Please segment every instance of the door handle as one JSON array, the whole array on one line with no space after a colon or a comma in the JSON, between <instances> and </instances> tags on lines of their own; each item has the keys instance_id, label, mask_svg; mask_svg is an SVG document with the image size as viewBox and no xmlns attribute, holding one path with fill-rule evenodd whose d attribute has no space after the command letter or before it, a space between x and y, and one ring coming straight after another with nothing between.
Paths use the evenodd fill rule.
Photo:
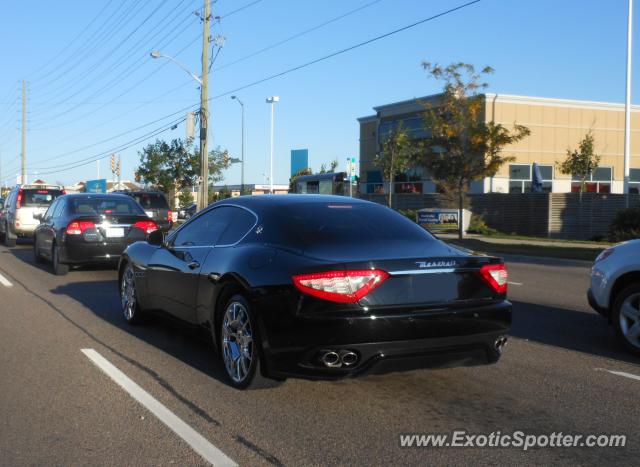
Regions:
<instances>
[{"instance_id":1,"label":"door handle","mask_svg":"<svg viewBox=\"0 0 640 467\"><path fill-rule=\"evenodd\" d=\"M192 261L192 262L188 264L189 269L192 269L190 270L196 269L200 267L200 263L197 261Z\"/></svg>"}]
</instances>

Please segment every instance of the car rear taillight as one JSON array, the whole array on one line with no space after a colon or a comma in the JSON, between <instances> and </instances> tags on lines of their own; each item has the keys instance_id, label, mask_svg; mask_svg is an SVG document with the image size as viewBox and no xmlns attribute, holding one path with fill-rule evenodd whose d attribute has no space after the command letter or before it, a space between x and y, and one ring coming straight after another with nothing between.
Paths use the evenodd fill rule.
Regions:
<instances>
[{"instance_id":1,"label":"car rear taillight","mask_svg":"<svg viewBox=\"0 0 640 467\"><path fill-rule=\"evenodd\" d=\"M508 273L505 264L489 264L481 267L479 271L480 275L491 288L497 293L503 294L507 292L508 282Z\"/></svg>"},{"instance_id":2,"label":"car rear taillight","mask_svg":"<svg viewBox=\"0 0 640 467\"><path fill-rule=\"evenodd\" d=\"M84 234L86 230L96 228L95 223L88 221L73 221L68 224L66 231L66 235L80 235Z\"/></svg>"},{"instance_id":3,"label":"car rear taillight","mask_svg":"<svg viewBox=\"0 0 640 467\"><path fill-rule=\"evenodd\" d=\"M133 228L136 228L142 230L147 234L151 233L153 231L157 230L158 228L155 222L151 221L139 221L134 224L133 223Z\"/></svg>"},{"instance_id":4,"label":"car rear taillight","mask_svg":"<svg viewBox=\"0 0 640 467\"><path fill-rule=\"evenodd\" d=\"M24 192L23 188L18 191L16 206L16 209L20 209L22 204Z\"/></svg>"},{"instance_id":5,"label":"car rear taillight","mask_svg":"<svg viewBox=\"0 0 640 467\"><path fill-rule=\"evenodd\" d=\"M349 270L345 271L331 271L297 275L292 278L295 286L302 292L309 295L329 301L347 303L352 303L356 302L368 294L385 281L390 276L387 272L380 270Z\"/></svg>"}]
</instances>

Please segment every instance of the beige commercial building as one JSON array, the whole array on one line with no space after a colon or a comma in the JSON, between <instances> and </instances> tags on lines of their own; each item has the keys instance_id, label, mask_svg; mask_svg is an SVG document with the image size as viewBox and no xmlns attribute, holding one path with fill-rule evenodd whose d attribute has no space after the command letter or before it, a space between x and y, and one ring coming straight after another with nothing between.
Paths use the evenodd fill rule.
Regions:
<instances>
[{"instance_id":1,"label":"beige commercial building","mask_svg":"<svg viewBox=\"0 0 640 467\"><path fill-rule=\"evenodd\" d=\"M586 187L589 192L610 193L623 193L624 104L533 97L485 93L484 119L510 127L516 122L529 128L532 134L518 143L505 148L504 153L515 157L515 161L504 165L495 176L473 183L470 191L474 193L500 192L505 193L521 193L530 191L532 175L532 164L538 163L543 180L543 190L559 193L577 191L580 184L569 175L562 174L555 164L565 158L568 149L576 149L580 141L590 130L594 133L596 154L601 155L600 167L590 176ZM360 126L360 193L388 193L388 183L384 182L379 169L372 163L380 143L400 121L413 138L424 138L428 135L423 126L421 115L426 102L437 102L438 94L391 104L374 107L376 114L358 119ZM422 167L416 167L395 178L395 193L432 193L436 191L436 187ZM630 191L638 194L640 187L640 106L632 106L631 133Z\"/></svg>"}]
</instances>

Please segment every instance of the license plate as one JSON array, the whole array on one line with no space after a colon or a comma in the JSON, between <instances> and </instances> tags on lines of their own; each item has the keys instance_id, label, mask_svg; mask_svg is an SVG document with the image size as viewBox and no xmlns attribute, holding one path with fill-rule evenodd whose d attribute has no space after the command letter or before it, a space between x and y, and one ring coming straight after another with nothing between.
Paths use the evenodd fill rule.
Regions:
<instances>
[{"instance_id":1,"label":"license plate","mask_svg":"<svg viewBox=\"0 0 640 467\"><path fill-rule=\"evenodd\" d=\"M124 237L124 228L108 228L106 231L106 237L111 238L115 238Z\"/></svg>"},{"instance_id":2,"label":"license plate","mask_svg":"<svg viewBox=\"0 0 640 467\"><path fill-rule=\"evenodd\" d=\"M150 218L152 218L154 216L154 212L152 211L145 211L145 214Z\"/></svg>"}]
</instances>

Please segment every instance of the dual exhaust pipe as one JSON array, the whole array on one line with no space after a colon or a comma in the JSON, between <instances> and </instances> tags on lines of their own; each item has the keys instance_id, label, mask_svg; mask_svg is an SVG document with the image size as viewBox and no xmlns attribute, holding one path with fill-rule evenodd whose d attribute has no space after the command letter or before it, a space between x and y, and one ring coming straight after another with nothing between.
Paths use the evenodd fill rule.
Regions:
<instances>
[{"instance_id":1,"label":"dual exhaust pipe","mask_svg":"<svg viewBox=\"0 0 640 467\"><path fill-rule=\"evenodd\" d=\"M506 347L508 337L506 336L501 336L496 339L494 346L495 350L499 353L502 353L504 349L505 345Z\"/></svg>"},{"instance_id":2,"label":"dual exhaust pipe","mask_svg":"<svg viewBox=\"0 0 640 467\"><path fill-rule=\"evenodd\" d=\"M334 368L349 367L355 365L358 361L359 357L355 352L347 350L339 351L330 350L326 351L322 351L320 354L320 361L325 367L330 368Z\"/></svg>"}]
</instances>

